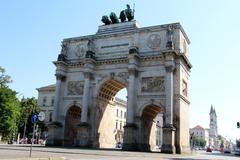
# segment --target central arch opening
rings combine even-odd
[[[126,123],[127,109],[127,95],[126,84],[120,81],[114,79],[110,79],[103,83],[100,87],[97,97],[96,115],[95,117],[96,129],[95,133],[96,133],[97,142],[96,147],[103,148],[120,148],[122,147],[124,131],[124,127]]]

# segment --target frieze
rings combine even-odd
[[[165,91],[164,78],[165,77],[143,77],[142,79],[141,88],[141,92],[163,92]]]
[[[67,95],[82,95],[83,93],[83,85],[84,87],[83,81],[69,81],[67,87],[68,90]]]

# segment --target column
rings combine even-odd
[[[54,122],[58,121],[59,115],[59,109],[60,105],[59,101],[60,103],[61,90],[61,86],[62,80],[66,77],[60,74],[56,74],[56,80],[57,78],[56,87],[55,96],[54,107],[53,120]]]
[[[166,98],[165,117],[165,122],[163,128],[163,138],[164,136],[162,143],[161,152],[166,153],[175,153],[175,129],[173,126],[173,86],[173,78],[174,62],[172,61],[168,61],[167,64],[168,64],[166,67],[165,84],[166,94]]]
[[[84,75],[84,87],[83,92],[82,103],[81,120],[79,125],[78,125],[79,127],[77,135],[76,144],[77,146],[84,147],[90,146],[90,128],[90,124],[88,122],[88,112],[89,102],[90,84],[90,72],[85,72]]]
[[[48,131],[48,140],[46,145],[49,146],[62,146],[64,143],[64,133],[63,135],[64,128],[62,127],[63,125],[60,120],[59,118],[60,110],[61,92],[61,88],[62,82],[65,78],[65,76],[61,74],[56,74],[56,80],[57,78],[56,85],[55,98],[54,105],[53,118],[53,122],[50,123]]]
[[[136,132],[137,127],[136,124],[134,122],[134,107],[136,99],[135,86],[135,77],[137,73],[137,71],[135,68],[131,68],[130,70],[129,68],[129,75],[128,92],[127,109],[127,115],[126,124],[124,127],[124,131],[123,148],[121,149],[126,150],[131,150],[133,151],[138,150]]]
[[[81,123],[87,123],[87,119],[89,102],[89,95],[90,79],[90,74],[91,73],[88,72],[84,73],[84,89],[83,93],[82,106],[81,119]]]
[[[128,90],[127,109],[127,117],[126,122],[129,123],[133,123],[134,113],[134,102],[135,98],[134,100],[135,92],[134,93],[135,85],[135,81],[136,69],[129,69],[129,79]]]
[[[173,124],[173,72],[174,68],[173,66],[169,66],[167,67],[166,68],[166,75],[165,79],[166,99],[166,124],[171,125]]]

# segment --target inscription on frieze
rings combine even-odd
[[[83,89],[84,83],[81,81],[69,81],[67,87],[68,90],[67,95],[82,95],[83,93]]]
[[[142,80],[141,92],[163,92],[165,91],[164,78],[165,77],[143,77]]]

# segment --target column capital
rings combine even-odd
[[[55,74],[57,80],[61,80],[61,81],[65,80],[66,76],[62,74]]]
[[[173,72],[175,68],[175,66],[173,65],[168,65],[170,66],[165,66],[166,72],[169,73]]]
[[[84,78],[90,78],[91,74],[90,72],[84,72]]]
[[[129,75],[134,75],[136,78],[138,75],[138,70],[135,68],[129,68],[128,71]]]

